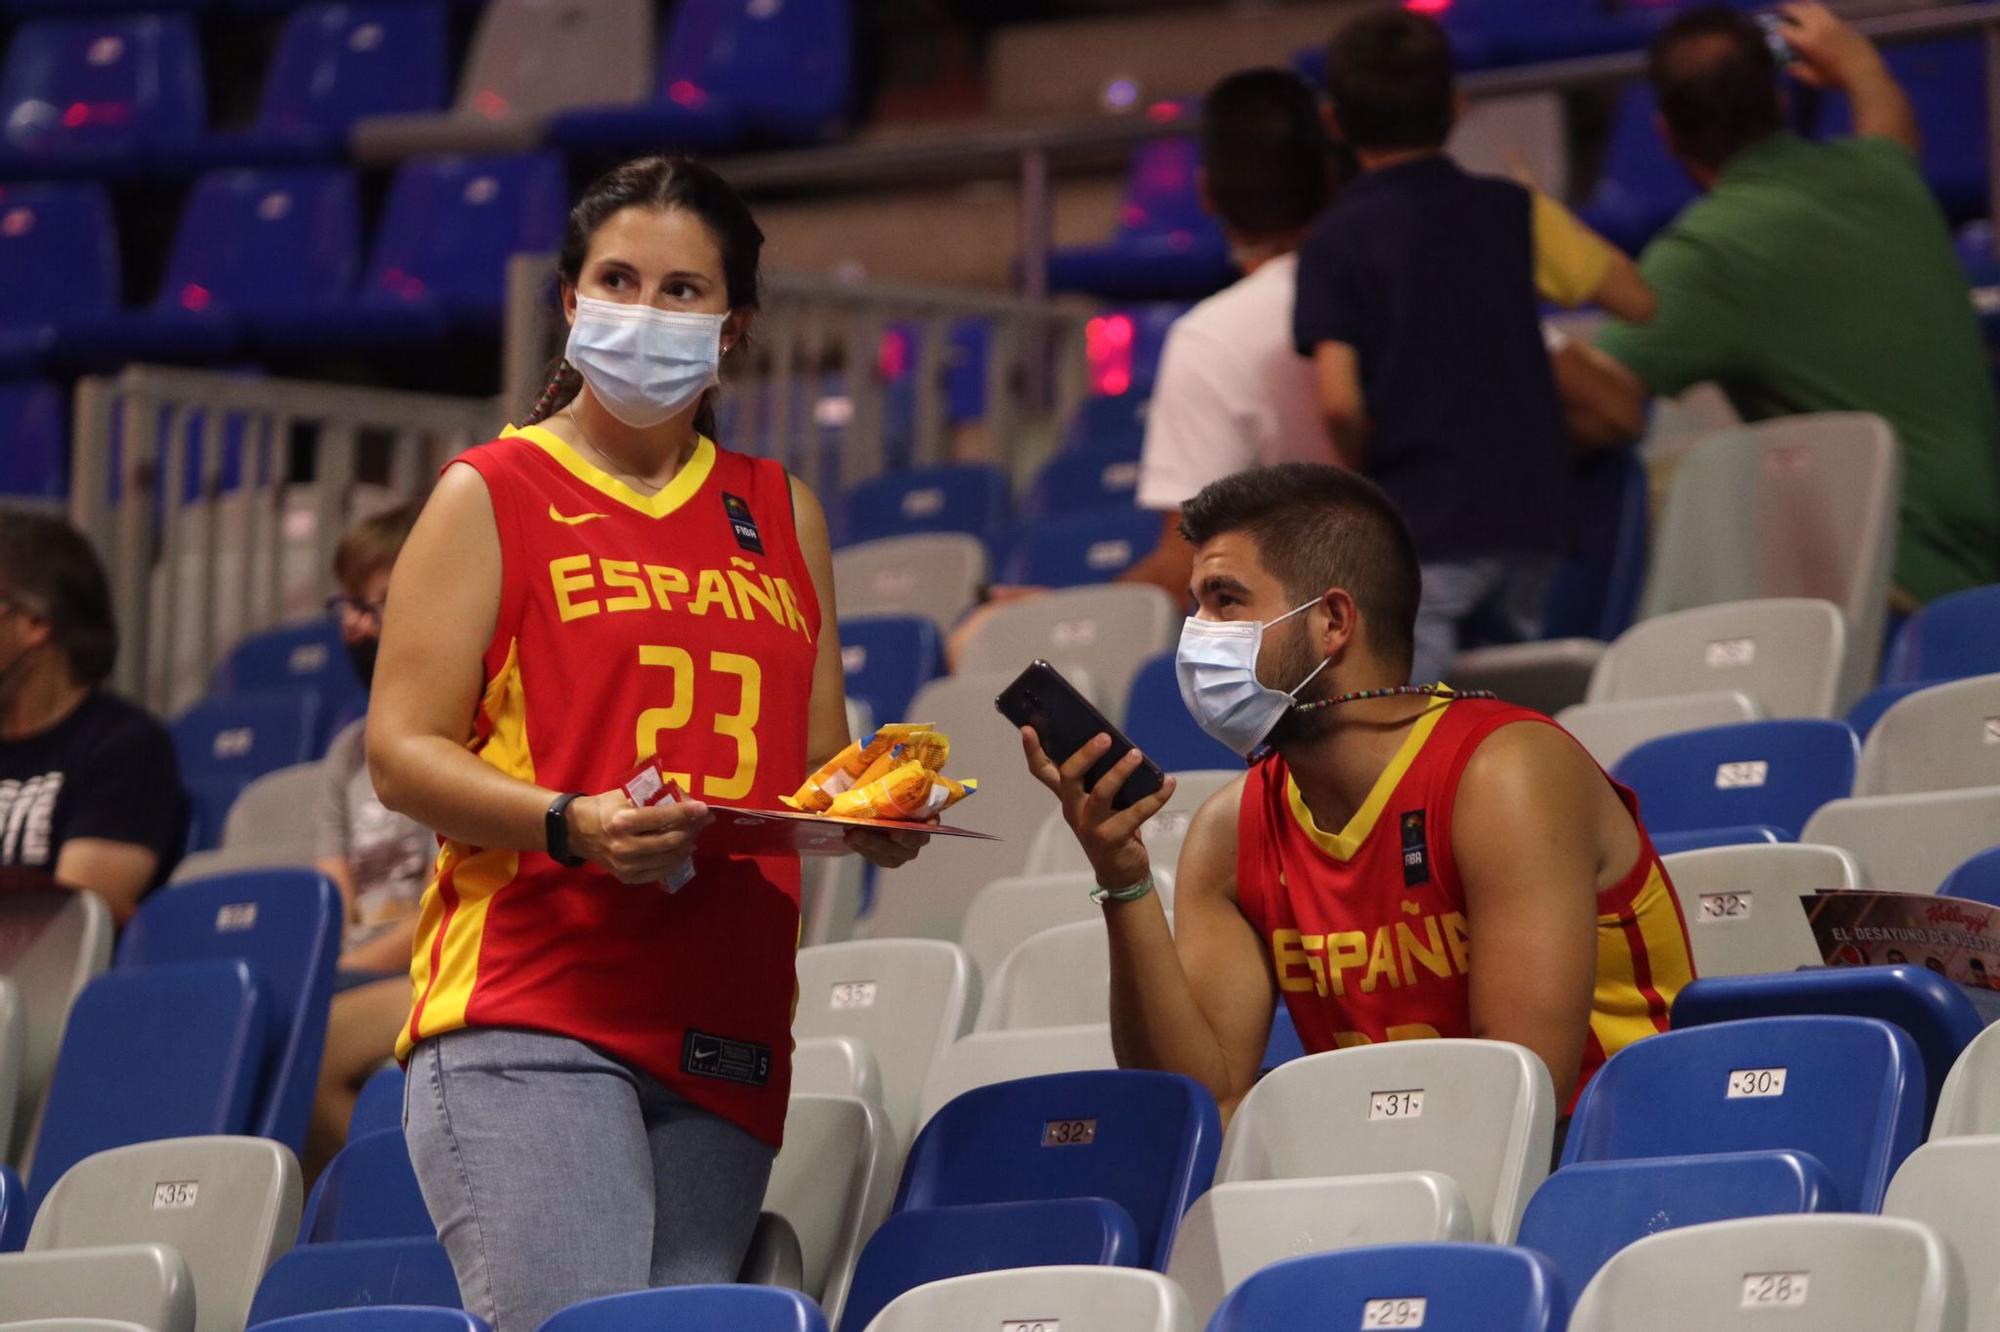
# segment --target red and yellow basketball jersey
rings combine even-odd
[[[458,457],[482,476],[492,500],[503,559],[501,604],[469,748],[498,771],[557,790],[597,793],[617,788],[641,758],[656,753],[688,794],[721,805],[772,808],[803,779],[820,607],[795,534],[788,476],[780,465],[720,450],[705,438],[669,486],[649,497],[595,467],[550,430],[528,426]],[[412,974],[415,1005],[397,1048],[402,1058],[422,1039],[463,1027],[523,1027],[578,1038],[653,1075],[672,1090],[775,1145],[786,1109],[799,909],[797,857],[696,857],[694,879],[679,891],[621,883],[595,867],[563,868],[543,853],[487,849],[446,841],[422,904]]]
[[[1425,710],[1347,828],[1336,834],[1318,828],[1282,758],[1273,755],[1250,769],[1239,811],[1238,905],[1269,951],[1275,977],[1305,1048],[1311,1052],[1400,1039],[1471,1036],[1468,975],[1472,962],[1464,893],[1452,852],[1451,819],[1458,783],[1477,745],[1495,730],[1513,722],[1555,723],[1538,713],[1496,701],[1438,698]],[[1676,896],[1642,823],[1633,793],[1612,783],[1637,825],[1642,849],[1629,873],[1598,895],[1598,966],[1592,1016],[1578,1089],[1612,1053],[1645,1036],[1667,1029],[1670,1002],[1693,974],[1691,951]]]

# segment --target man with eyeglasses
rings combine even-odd
[[[182,853],[189,813],[170,738],[158,719],[104,689],[119,647],[105,572],[85,537],[58,517],[0,511],[0,884],[53,884],[99,894],[122,924],[146,893],[164,882]]]

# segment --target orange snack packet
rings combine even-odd
[[[917,733],[930,731],[929,724],[902,723],[882,726],[865,739],[851,743],[808,778],[792,797],[781,797],[782,803],[793,809],[805,812],[827,812],[836,797],[853,788],[900,742]]]

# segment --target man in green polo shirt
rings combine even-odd
[[[1867,411],[1886,417],[1903,445],[1901,528],[1894,569],[1897,602],[1905,609],[1958,589],[2000,581],[2000,420],[1978,327],[1942,212],[1918,171],[1918,128],[1909,101],[1869,41],[1815,2],[1783,5],[1779,27],[1793,55],[1792,76],[1850,98],[1855,136],[1816,144],[1787,133],[1776,62],[1762,30],[1738,10],[1691,10],[1662,33],[1651,51],[1650,71],[1667,143],[1705,193],[1645,250],[1640,269],[1658,297],[1650,323],[1607,325],[1595,349],[1571,347],[1558,356],[1573,428],[1595,444],[1630,439],[1641,433],[1648,394],[1675,395],[1698,381],[1718,381],[1747,419],[1820,411]]]

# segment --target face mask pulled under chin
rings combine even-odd
[[[705,390],[719,382],[720,342],[725,315],[660,310],[651,306],[616,303],[578,296],[565,355],[606,410],[626,425],[638,430],[658,425],[690,407]]]
[[[1318,603],[1316,598],[1270,621],[1213,621],[1190,617],[1185,621],[1176,656],[1177,678],[1184,703],[1203,731],[1247,760],[1254,754],[1295,701],[1296,695],[1327,666],[1325,659],[1288,692],[1263,685],[1255,673],[1265,631]]]

